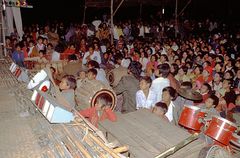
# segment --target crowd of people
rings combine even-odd
[[[208,19],[204,21],[199,22],[187,20],[180,21],[177,29],[172,20],[158,22],[146,23],[140,20],[134,21],[127,20],[116,23],[112,31],[108,22],[96,19],[92,23],[87,25],[71,24],[67,26],[62,23],[45,24],[43,27],[36,24],[24,28],[24,35],[21,42],[16,32],[7,37],[5,47],[9,55],[19,66],[28,67],[24,62],[30,58],[36,61],[45,63],[53,61],[66,60],[70,61],[81,60],[83,65],[88,69],[79,69],[79,73],[74,76],[76,80],[76,85],[70,89],[78,88],[82,80],[86,79],[93,80],[99,80],[105,84],[109,84],[104,70],[120,67],[124,67],[128,69],[128,75],[121,78],[120,82],[113,88],[117,95],[123,94],[123,101],[121,112],[130,112],[144,108],[149,109],[153,112],[171,122],[177,124],[182,109],[184,105],[191,105],[200,107],[206,110],[209,115],[218,115],[235,122],[232,114],[240,112],[240,96],[239,92],[240,84],[240,34],[239,30],[230,30],[227,24],[219,23]],[[199,92],[202,96],[202,100],[195,101],[180,95],[182,89],[192,92]],[[93,110],[105,109],[110,110],[105,106],[98,106]],[[111,34],[114,40],[111,44]],[[85,111],[81,114],[85,114],[90,111]],[[96,117],[93,122],[96,126]],[[94,115],[98,115],[95,110]],[[111,114],[111,118],[116,119]],[[64,80],[69,79],[66,76]]]

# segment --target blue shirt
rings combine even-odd
[[[18,66],[23,67],[24,67],[24,53],[22,52],[14,51],[12,54],[12,59]]]

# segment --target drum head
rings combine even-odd
[[[223,148],[217,145],[215,145],[211,146],[202,148],[199,154],[198,158],[232,158],[231,153]]]
[[[111,106],[110,106],[112,110],[115,108],[116,104],[115,95],[112,91],[105,89],[101,89],[100,91],[96,92],[91,100],[91,107],[95,105],[97,101],[97,100],[99,97],[103,97],[107,99],[106,100],[111,103]]]

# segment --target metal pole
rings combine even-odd
[[[114,17],[113,10],[113,0],[111,0],[111,44],[113,44],[113,33],[114,35],[113,27],[114,29],[113,22],[113,15]]]
[[[189,0],[182,10],[181,10],[177,16],[179,17],[185,10],[191,2],[193,0]]]
[[[113,14],[114,17],[116,13],[124,1],[125,0],[121,0],[121,1],[117,7]]]
[[[140,7],[139,14],[141,20],[142,18],[142,3],[140,3]]]
[[[86,12],[87,7],[85,3],[84,5],[84,9],[83,18],[83,24],[85,24],[85,20]]]
[[[177,37],[178,25],[178,19],[177,15],[178,9],[178,0],[176,0],[175,9],[175,37]]]
[[[6,30],[5,21],[4,13],[2,13],[6,11],[2,9],[4,9],[3,6],[4,5],[0,6],[1,8],[0,7],[1,14],[0,12],[1,16],[1,28],[2,34],[3,44],[2,42],[3,54],[5,56],[7,56],[7,51],[5,45],[6,47],[6,42],[5,37],[6,33],[5,35],[6,31],[5,33]]]

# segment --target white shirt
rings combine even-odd
[[[102,69],[97,69],[96,68],[97,72],[96,80],[98,80],[102,82],[106,85],[109,85],[109,83],[107,79],[106,78],[106,74],[104,70]]]
[[[113,30],[113,33],[114,39],[119,40],[119,36],[117,30],[117,26],[115,26]]]
[[[151,105],[146,105],[148,106],[152,106],[156,104],[158,102],[162,100],[162,90],[166,87],[170,86],[170,82],[169,79],[161,77],[154,79],[150,88],[149,95],[149,100],[151,100],[147,103]]]
[[[34,46],[30,47],[29,46],[28,56],[30,56],[34,47]]]
[[[142,70],[144,71],[146,68],[146,66],[149,61],[149,59],[144,57],[142,58],[140,58],[139,61],[142,65]]]
[[[60,59],[60,53],[59,53],[55,51],[53,51],[52,56],[52,61],[59,61]]]
[[[144,36],[144,27],[143,26],[139,26],[139,36],[145,37]]]
[[[175,52],[176,51],[179,49],[178,45],[172,45],[171,49],[172,48]]]
[[[142,90],[138,90],[136,94],[136,109],[145,108],[150,109],[152,107],[150,103],[148,103],[152,101],[150,100],[149,99],[149,94],[147,98],[146,97],[143,91]]]
[[[122,59],[121,64],[122,67],[128,68],[128,66],[129,66],[131,61],[129,60],[131,59]]]
[[[172,122],[173,118],[173,109],[175,106],[171,100],[169,107],[168,105],[168,110],[166,114],[164,115],[168,118],[169,122]]]
[[[99,52],[94,51],[92,55],[90,57],[91,60],[95,60],[96,61],[100,64],[101,64],[101,57]],[[82,62],[83,65],[87,64],[87,62],[88,62],[86,58],[91,54],[88,52],[87,51],[84,55]]]
[[[97,31],[100,24],[102,23],[101,20],[95,20],[91,23],[95,26],[95,30]]]

